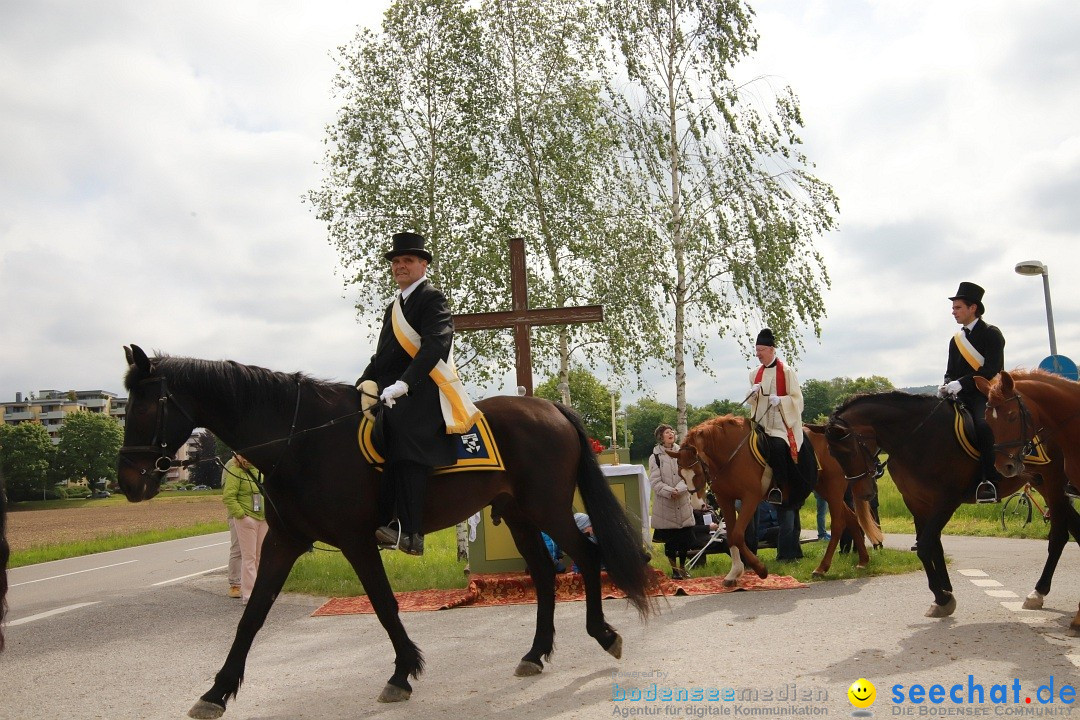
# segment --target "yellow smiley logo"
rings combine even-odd
[[[849,687],[847,695],[852,705],[857,708],[868,708],[873,704],[876,698],[876,688],[872,683],[864,678],[860,678]]]

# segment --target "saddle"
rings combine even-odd
[[[748,443],[751,454],[762,468],[768,468],[767,458],[769,454],[768,437],[760,426],[754,425],[753,430],[753,436]],[[767,493],[766,499],[770,504],[779,505],[783,504],[785,498],[791,497],[793,490],[788,483],[783,483],[784,487],[779,484],[774,484]],[[817,471],[820,473],[822,469],[820,458],[814,453]],[[811,441],[804,435],[804,447]],[[813,452],[811,445],[807,452]]]
[[[454,434],[457,459],[453,465],[433,468],[432,476],[457,472],[474,471],[505,471],[505,465],[498,447],[485,416],[481,415],[476,423],[465,433]],[[373,419],[365,415],[361,417],[358,433],[358,444],[364,458],[377,471],[381,472],[386,462],[382,428],[382,413],[377,413]]]
[[[975,460],[980,460],[981,454],[977,447],[977,436],[974,419],[970,411],[962,402],[950,401],[954,411],[954,420],[953,425],[955,437],[962,450],[970,457]],[[1042,444],[1036,435],[1032,440],[1030,453],[1026,454],[1023,463],[1031,465],[1042,465],[1049,464],[1050,460]]]

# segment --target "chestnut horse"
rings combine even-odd
[[[119,485],[130,502],[153,498],[177,451],[196,427],[204,427],[247,458],[263,472],[269,529],[263,544],[256,582],[226,660],[213,684],[188,713],[195,718],[219,718],[241,685],[248,651],[297,558],[316,540],[338,547],[355,570],[396,652],[394,672],[378,699],[387,702],[405,700],[412,694],[408,676],[417,677],[424,667],[420,651],[406,633],[377,546],[379,475],[363,459],[357,440],[361,397],[354,387],[233,363],[166,357],[149,358],[138,346],[125,349],[129,367],[125,383],[129,393],[124,441],[118,466]],[[505,471],[468,471],[432,477],[425,494],[424,533],[458,524],[487,505],[506,522],[532,576],[538,597],[536,628],[532,645],[517,666],[516,675],[536,675],[554,649],[554,569],[540,533],[544,530],[579,565],[586,590],[586,630],[604,650],[619,659],[623,639],[603,618],[600,563],[643,616],[652,611],[641,533],[629,521],[602,474],[579,417],[560,405],[533,397],[494,397],[475,403],[485,414],[505,463]],[[599,543],[589,542],[578,529],[571,511],[575,489],[580,491]]]
[[[992,384],[979,377],[976,382],[980,391],[988,396],[986,419],[995,434],[996,469],[1005,477],[1016,477],[1025,471],[1024,452],[1035,441],[1050,458],[1063,458],[1065,468],[1073,477],[1080,476],[1080,452],[1076,449],[1080,438],[1080,429],[1075,421],[1080,419],[1080,384],[1041,370],[1029,371],[1016,370],[1011,373],[1003,371]],[[1041,609],[1044,597],[1049,591],[1053,572],[1070,535],[1080,544],[1080,518],[1064,491],[1038,486],[1047,504],[1051,517],[1046,568],[1035,589],[1025,600],[1024,608]],[[1080,606],[1070,625],[1071,633],[1080,634]],[[1066,519],[1061,522],[1053,522],[1058,517]]]
[[[825,428],[829,449],[850,479],[879,473],[883,466],[878,456],[883,452],[887,454],[890,474],[914,520],[918,555],[923,565],[934,600],[925,615],[938,618],[952,615],[956,605],[941,543],[942,530],[960,504],[975,502],[975,490],[980,464],[963,450],[955,436],[953,408],[944,401],[930,396],[893,391],[853,396],[833,412]],[[1062,461],[1051,457],[1050,464],[1040,466],[1039,477],[1028,475],[1006,478],[998,483],[999,494],[1012,494],[1028,481],[1038,486],[1045,497],[1064,495],[1065,476]],[[1048,589],[1054,568],[1048,561],[1037,586]],[[1061,512],[1051,514],[1051,524],[1066,522]]]
[[[752,425],[747,418],[725,415],[708,420],[692,428],[682,442],[678,451],[667,453],[678,460],[680,471],[688,487],[701,498],[707,487],[712,490],[727,525],[727,540],[731,556],[732,566],[723,584],[732,587],[745,570],[744,562],[762,578],[767,577],[767,569],[745,543],[745,531],[770,485],[750,448]],[[859,567],[864,567],[869,560],[858,519],[843,501],[845,482],[838,465],[833,462],[819,474],[818,489],[828,502],[832,521],[832,536],[827,550],[814,574],[821,576],[828,572],[835,548],[844,530],[850,527],[859,555]],[[736,512],[735,500],[740,500],[741,511]],[[811,431],[804,435],[812,441],[815,434]],[[865,498],[859,501],[865,506]]]

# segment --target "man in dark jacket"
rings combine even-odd
[[[424,247],[425,239],[419,234],[403,232],[393,235],[393,248],[383,256],[392,263],[393,277],[400,290],[396,298],[386,310],[376,351],[357,384],[370,380],[377,384],[382,403],[383,425],[388,460],[386,470],[396,489],[395,506],[399,527],[381,526],[375,534],[383,546],[395,546],[412,555],[423,555],[422,515],[425,487],[433,467],[454,464],[456,456],[452,435],[448,435],[441,406],[439,387],[430,374],[439,362],[449,360],[454,329],[452,317],[445,298],[425,277],[432,256]]]
[[[987,324],[982,318],[985,310],[982,300],[985,289],[971,282],[961,282],[955,295],[951,297],[953,318],[962,326],[950,342],[947,367],[943,384],[939,389],[940,397],[951,396],[961,402],[970,410],[975,424],[983,478],[976,488],[976,502],[996,502],[998,498],[996,482],[1000,477],[994,466],[993,441],[992,432],[985,420],[986,397],[975,387],[974,378],[977,374],[991,381],[1003,369],[1005,340],[998,327]]]

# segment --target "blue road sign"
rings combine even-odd
[[[1075,381],[1080,379],[1080,373],[1075,363],[1066,356],[1058,354],[1046,357],[1040,364],[1039,368],[1059,375]]]

